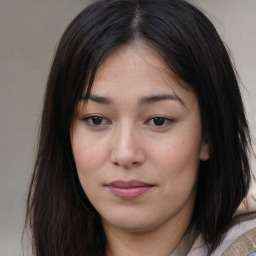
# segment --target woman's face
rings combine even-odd
[[[87,105],[81,100],[78,107],[76,116],[71,129],[71,143],[78,174],[81,184],[87,196],[101,216],[105,230],[112,228],[122,229],[131,232],[142,232],[156,229],[164,225],[188,225],[191,219],[195,198],[198,169],[200,160],[205,160],[209,158],[208,148],[202,137],[200,113],[196,95],[190,90],[184,89],[187,85],[182,86],[175,80],[162,61],[157,52],[142,44],[120,47],[108,56],[100,67],[93,85],[90,98]]]

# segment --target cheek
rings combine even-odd
[[[73,153],[77,170],[79,177],[87,176],[88,178],[95,173],[95,170],[99,170],[103,160],[102,155],[98,148],[88,147],[90,146],[85,146],[84,143],[78,142],[78,144],[73,145]]]
[[[76,165],[78,170],[83,169],[91,169],[91,167],[100,162],[100,161],[102,157],[102,150],[101,150],[103,146],[100,140],[96,140],[91,136],[85,132],[84,124],[77,121],[74,126],[72,132],[71,141],[72,149]],[[84,167],[89,167],[87,168]]]
[[[88,147],[83,141],[84,140],[79,140],[78,138],[74,138],[72,142],[72,149],[76,165],[78,173],[79,172],[81,172],[84,168],[85,170],[88,169],[84,167],[89,166],[95,161],[94,158],[94,154],[91,154],[91,152]]]
[[[181,138],[175,137],[177,138],[167,140],[164,142],[158,144],[154,143],[154,148],[151,155],[155,160],[164,165],[166,165],[170,167],[173,167],[177,165],[182,165],[182,166],[186,165],[190,166],[191,164],[194,165],[194,163],[198,163],[200,158],[200,145],[199,141]]]
[[[197,177],[200,159],[198,154],[194,148],[187,144],[185,140],[181,140],[176,142],[172,147],[168,148],[159,155],[159,164],[162,171],[158,174],[161,179],[164,190],[163,194],[164,194],[169,201],[177,202],[177,204],[183,203],[192,198],[193,199],[195,195],[197,181]]]
[[[170,137],[163,142],[155,146],[151,156],[158,171],[158,175],[162,177],[162,178],[165,183],[171,183],[169,187],[176,188],[178,191],[182,189],[187,186],[191,187],[195,186],[200,160],[200,147],[201,143],[200,136],[197,136],[197,134],[193,134],[193,136],[184,136],[185,133],[182,133],[182,136],[178,136],[178,133],[174,133],[177,135],[174,137]]]
[[[98,171],[100,168],[100,159],[96,149],[91,148],[93,147],[86,146],[86,144],[82,141],[77,140],[79,141],[74,140],[72,145],[73,151],[78,177],[81,185],[85,193],[89,199],[90,201],[97,196],[97,194],[95,190],[95,186],[99,181],[99,179],[100,175]]]
[[[72,134],[71,139],[72,150],[79,179],[83,187],[93,179],[95,174],[96,174],[94,170],[99,169],[99,165],[101,164],[101,156],[99,148],[95,143],[93,144],[88,137],[84,136],[83,133],[83,128],[78,125],[74,126]]]

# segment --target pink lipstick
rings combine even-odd
[[[134,199],[140,196],[145,193],[153,187],[153,185],[139,181],[140,180],[133,180],[127,181],[117,180],[107,184],[108,189],[116,196],[122,199],[129,200]]]

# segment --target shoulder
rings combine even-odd
[[[234,241],[222,255],[225,256],[236,256],[234,255],[243,256],[256,256],[256,228],[253,228],[242,235]]]
[[[233,226],[226,235],[223,241],[211,256],[256,256],[256,214],[252,214],[250,220],[241,220],[241,222],[236,222],[236,225]],[[208,253],[207,247],[204,245],[204,241],[202,239],[200,235],[196,240],[187,256],[206,256]]]
[[[220,255],[225,256],[256,256],[256,220],[254,217],[254,219],[247,221],[242,222],[233,227],[228,233],[224,240],[221,244],[217,249],[213,255],[214,256]]]

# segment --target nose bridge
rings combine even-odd
[[[135,124],[132,123],[132,122],[124,121],[118,125],[117,126],[114,132],[114,135],[111,155],[111,159],[116,165],[125,166],[131,166],[135,164],[139,164],[143,162],[145,158],[142,148],[142,145],[138,142],[139,133],[138,129]]]

